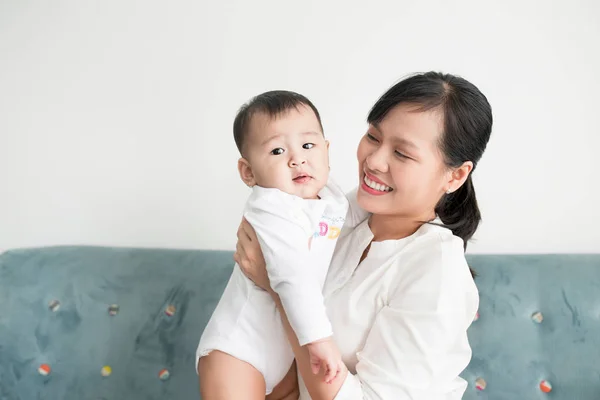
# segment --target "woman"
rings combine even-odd
[[[270,288],[260,249],[251,226],[243,221],[238,234],[239,241],[235,258],[250,279],[272,294],[277,304],[296,358],[296,365],[301,377],[299,391],[301,399],[427,399],[461,399],[467,383],[458,376],[470,362],[471,352],[466,332],[478,309],[478,293],[464,255],[467,244],[481,220],[471,176],[487,145],[492,127],[491,108],[486,98],[474,85],[459,77],[431,72],[407,78],[390,88],[374,105],[368,116],[369,128],[357,147],[360,187],[349,197],[353,210],[339,239],[324,289],[324,295],[336,342],[346,367],[331,384],[324,383],[322,375],[313,375],[305,348],[300,347],[276,295]],[[297,394],[295,374],[292,370],[272,397],[295,398]]]

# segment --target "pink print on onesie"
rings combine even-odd
[[[329,217],[324,215],[319,223],[318,228],[309,239],[308,243],[310,250],[311,246],[312,240],[319,237],[326,237],[327,239],[334,240],[338,238],[341,231],[341,227],[346,219],[338,217]]]

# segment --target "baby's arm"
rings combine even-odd
[[[323,370],[325,382],[329,383],[334,380],[341,371],[343,364],[339,350],[331,337],[330,337],[312,342],[306,345],[309,355],[310,364],[313,374],[318,374],[321,369]]]
[[[325,309],[321,284],[308,267],[310,260],[309,239],[324,209],[317,207],[307,212],[302,207],[302,200],[274,189],[254,188],[244,216],[253,227],[257,235],[266,263],[272,289],[278,294],[301,346],[332,336],[332,329]]]

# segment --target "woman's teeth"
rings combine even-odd
[[[365,175],[364,180],[365,184],[369,187],[375,190],[383,192],[389,192],[393,189],[392,188],[375,182],[371,180]]]

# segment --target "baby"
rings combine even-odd
[[[307,347],[314,373],[324,370],[326,382],[333,380],[340,370],[341,359],[332,340],[332,328],[326,313],[322,290],[335,245],[346,216],[348,205],[344,192],[328,179],[329,171],[328,143],[325,139],[319,114],[314,105],[305,96],[289,91],[271,91],[257,96],[241,108],[234,121],[234,139],[242,157],[237,163],[242,182],[253,188],[245,207],[244,216],[256,231],[266,263],[272,289],[278,294],[291,326],[296,334],[300,345]],[[291,367],[294,357],[275,304],[270,294],[259,288],[243,274],[236,264],[225,290],[201,338],[197,351],[196,367],[199,359],[216,349],[254,367],[264,376],[267,395],[283,379]],[[234,376],[230,384],[239,385]]]

